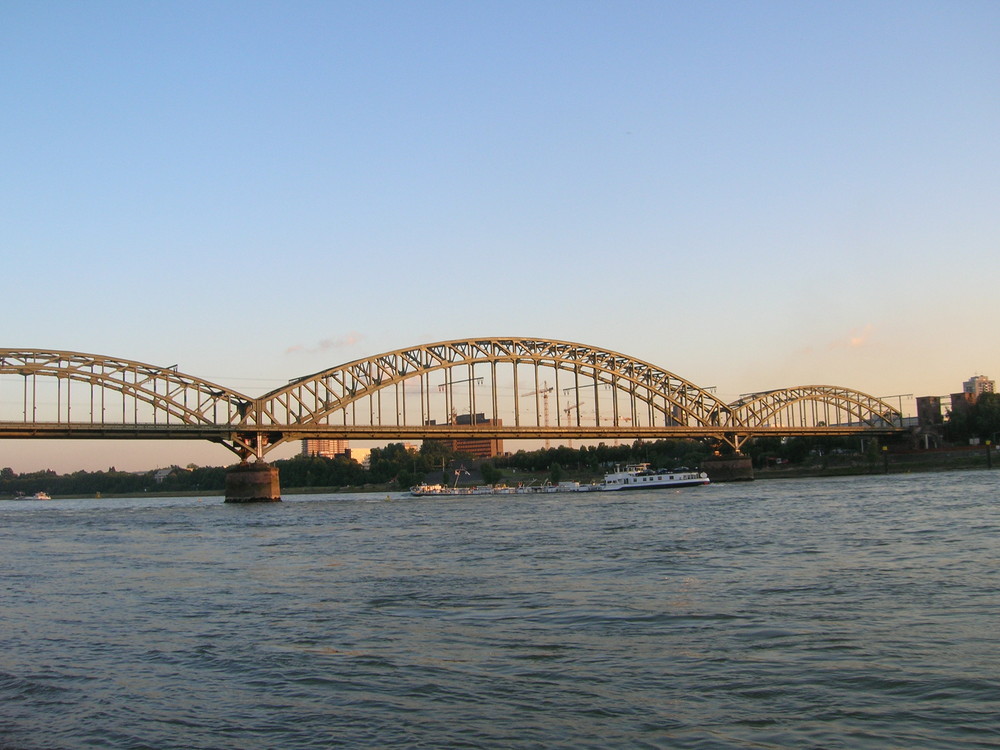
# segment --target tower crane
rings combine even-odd
[[[570,415],[572,411],[577,410],[582,406],[582,403],[577,403],[566,406],[562,409],[565,414],[567,423],[569,423],[570,419]],[[568,439],[568,447],[573,449],[573,443],[572,439]],[[578,415],[579,417],[579,410]]]
[[[548,386],[547,381],[543,381],[542,387],[522,395],[522,397],[527,397],[535,395],[541,395],[543,403],[543,424],[547,429],[549,426],[549,394],[555,389]],[[550,440],[546,436],[545,443],[545,449],[550,448]]]

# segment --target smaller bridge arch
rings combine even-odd
[[[860,391],[837,386],[821,385],[806,385],[747,394],[729,405],[735,435],[733,444],[737,449],[750,437],[770,433],[791,434],[850,434],[861,431],[898,431],[902,426],[902,414],[885,401]]]
[[[175,366],[163,367],[133,360],[62,350],[0,349],[0,418],[9,436],[96,437],[202,437],[222,444],[240,455],[246,454],[250,446],[229,440],[229,427],[243,423],[252,411],[253,400],[224,386],[180,372]]]

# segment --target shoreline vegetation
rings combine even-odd
[[[374,468],[365,469],[344,456],[333,459],[302,456],[276,462],[282,477],[282,495],[369,493],[400,493],[421,482],[452,484],[456,475],[461,486],[488,484],[533,485],[562,481],[594,482],[601,479],[605,470],[616,463],[647,461],[659,467],[686,465],[696,466],[708,455],[698,455],[689,441],[661,441],[649,444],[612,449],[617,455],[609,460],[596,461],[598,448],[554,449],[478,461],[464,455],[434,457],[437,468],[422,472],[413,452],[398,451],[376,456]],[[7,467],[0,472],[0,501],[44,490],[54,497],[72,499],[131,497],[215,497],[224,495],[226,467],[192,467],[134,473],[118,472],[113,467],[106,472],[77,472],[66,476],[49,471],[19,476]],[[885,450],[849,451],[839,448],[826,451],[815,448],[794,460],[764,456],[754,457],[754,480],[933,472],[1000,468],[1000,453],[991,445],[980,445],[928,450]],[[330,482],[336,476],[348,481]],[[400,459],[411,464],[402,469]]]
[[[866,475],[879,474],[903,474],[1000,468],[1000,453],[992,446],[971,446],[920,451],[887,452],[873,460],[860,461],[847,459],[841,460],[837,457],[819,458],[812,462],[800,464],[788,464],[755,468],[755,479]]]

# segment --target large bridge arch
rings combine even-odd
[[[258,399],[258,416],[262,424],[361,424],[365,423],[422,425],[447,423],[463,412],[517,427],[530,423],[539,426],[548,404],[554,426],[685,426],[704,429],[719,426],[728,421],[728,407],[708,391],[662,368],[620,353],[573,342],[532,338],[505,337],[452,340],[401,349],[350,362],[297,380]],[[525,397],[533,398],[534,409],[520,407]]]

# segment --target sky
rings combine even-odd
[[[1000,4],[993,0],[636,2],[480,0],[471,2],[4,1],[0,6],[0,244],[7,297],[0,347],[72,350],[168,366],[255,395],[302,375],[398,348],[465,337],[524,336],[580,342],[648,361],[731,400],[748,391],[812,384],[842,385],[874,395],[948,395],[975,373],[1000,378],[995,314],[1000,253]],[[210,444],[37,442],[0,441],[0,464],[19,472],[229,463],[231,453]]]

